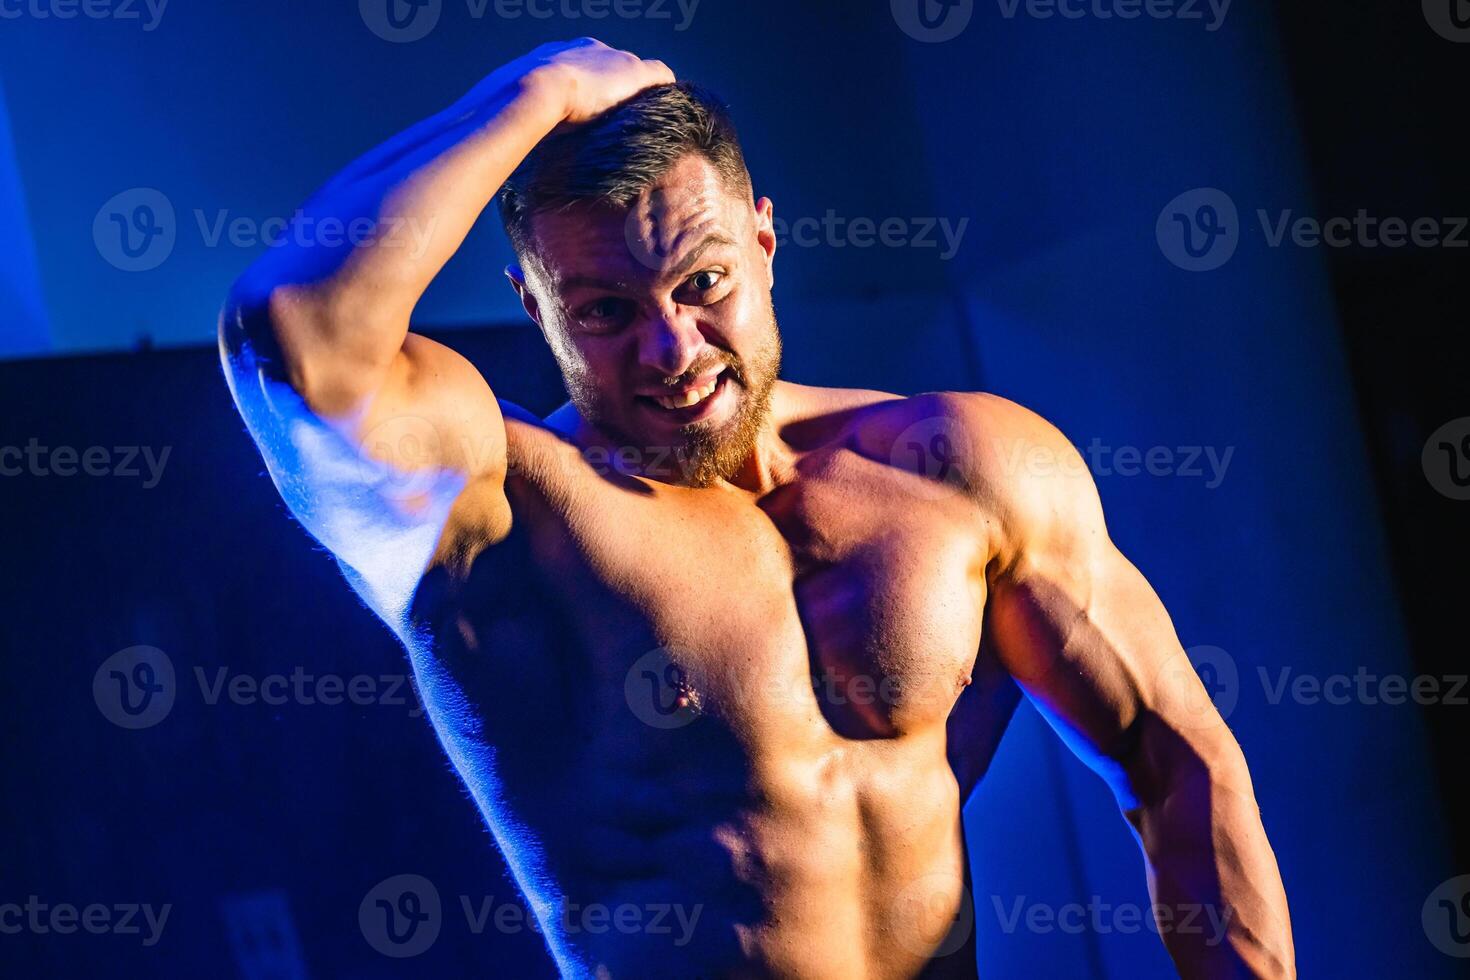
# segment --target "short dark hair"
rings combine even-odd
[[[738,137],[724,104],[705,90],[686,81],[649,87],[583,124],[544,137],[511,176],[498,194],[498,206],[505,229],[518,255],[529,251],[533,215],[581,202],[596,202],[623,208],[631,207],[643,192],[664,176],[681,159],[692,152],[705,158],[733,191],[751,193],[751,182]]]

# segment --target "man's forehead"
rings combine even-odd
[[[532,216],[531,228],[541,266],[554,285],[570,278],[596,274],[603,278],[642,279],[675,272],[695,253],[738,243],[742,200],[730,191],[707,161],[683,161],[656,183],[644,191],[630,209],[592,202],[582,202]]]

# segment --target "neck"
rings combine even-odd
[[[722,482],[730,486],[758,496],[763,496],[780,486],[793,481],[795,474],[795,455],[791,448],[778,434],[772,415],[769,414],[757,434],[751,449],[738,469]]]

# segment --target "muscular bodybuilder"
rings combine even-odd
[[[771,298],[776,243],[771,200],[756,197],[733,130],[721,107],[658,63],[585,39],[542,47],[492,73],[458,101],[350,164],[302,207],[305,217],[343,221],[346,240],[274,247],[238,280],[221,317],[221,351],[232,393],[285,501],[407,647],[435,728],[537,914],[558,968],[575,977],[895,977],[975,974],[961,808],[989,761],[1022,692],[1112,789],[1142,847],[1156,908],[1213,908],[1226,931],[1159,929],[1184,976],[1292,976],[1294,969],[1287,905],[1241,752],[1192,671],[1157,596],[1109,539],[1091,478],[1074,448],[1045,420],[996,396],[813,388],[778,379],[781,344]],[[507,278],[557,358],[571,402],[543,420],[495,397],[480,374],[454,351],[407,330],[416,301],[495,197],[517,256]],[[570,911],[595,906],[693,909],[688,930],[576,929]]]

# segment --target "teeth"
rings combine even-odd
[[[678,395],[658,397],[656,401],[666,409],[681,409],[690,407],[700,402],[711,395],[718,385],[718,377],[707,385],[697,389],[693,389]]]

